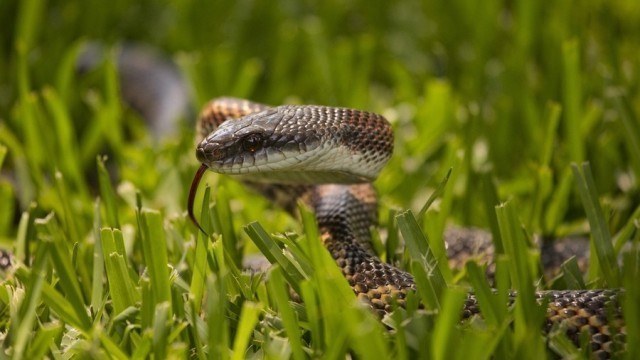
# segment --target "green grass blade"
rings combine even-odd
[[[564,359],[579,359],[584,358],[584,356],[571,340],[567,338],[566,333],[566,329],[560,326],[552,330],[549,334],[549,347],[555,351],[559,355]]]
[[[556,139],[557,129],[559,123],[562,110],[561,106],[554,102],[549,102],[547,105],[546,124],[543,141],[542,149],[540,159],[540,164],[543,166],[549,166],[552,159],[554,148],[554,143]]]
[[[120,228],[119,218],[117,204],[116,195],[111,183],[110,177],[105,165],[106,157],[99,157],[97,159],[98,175],[100,194],[105,208],[106,218],[105,225],[115,228]]]
[[[467,293],[464,290],[448,288],[443,295],[443,305],[436,321],[431,347],[433,352],[433,359],[449,359],[460,340],[458,328],[460,319],[460,311]]]
[[[596,256],[601,270],[605,280],[609,286],[616,287],[620,285],[620,278],[618,265],[611,240],[611,236],[598,200],[597,192],[589,164],[583,162],[581,170],[576,163],[571,165],[578,188],[589,222],[591,233],[592,245],[596,250]]]
[[[101,234],[101,230],[100,202],[97,198],[94,204],[94,212],[93,235],[95,240],[94,244],[93,255],[92,289],[91,296],[91,308],[94,312],[98,310],[103,301],[104,291],[104,276],[105,270]]]
[[[15,193],[13,187],[10,183],[0,180],[0,234],[7,234],[10,230],[13,224],[15,211],[15,203],[14,205]]]
[[[227,306],[226,294],[224,281],[219,278],[218,274],[212,274],[208,277],[207,284],[208,293],[207,302],[207,312],[208,316],[207,320],[208,330],[208,359],[229,359],[229,321],[225,313]]]
[[[121,360],[125,360],[130,359],[111,338],[107,334],[103,332],[99,332],[98,337],[101,343],[105,350],[109,355],[111,357],[115,359]]]
[[[90,323],[83,324],[83,320],[81,320],[71,303],[54,288],[54,287],[47,283],[44,283],[42,291],[42,298],[45,304],[65,322],[84,332],[88,332]],[[23,268],[21,268],[16,271],[16,276],[22,283],[27,283],[31,272]]]
[[[495,212],[495,207],[500,204],[498,193],[493,176],[489,173],[484,173],[481,177],[483,201],[484,208],[487,216],[492,236],[492,240],[494,245],[496,254],[504,254],[504,247],[500,235],[500,230]]]
[[[391,208],[388,213],[386,231],[387,235],[386,244],[385,242],[386,261],[389,263],[396,263],[397,259],[397,254],[399,242],[399,231],[397,227],[397,222],[396,218],[397,214],[397,210]]]
[[[300,283],[300,288],[301,290],[300,295],[305,305],[305,309],[308,321],[308,325],[310,330],[311,344],[313,350],[313,354],[319,354],[324,336],[322,330],[323,329],[322,318],[320,315],[320,311],[317,297],[314,290],[314,285],[309,280],[305,280]]]
[[[518,294],[515,306],[515,340],[517,345],[516,354],[532,354],[536,356],[544,353],[544,345],[539,334],[539,330],[542,325],[544,310],[536,301],[534,295],[533,279],[537,278],[531,272],[536,267],[531,265],[531,258],[528,253],[528,246],[522,230],[519,225],[514,207],[509,203],[505,203],[496,207],[497,217],[506,254],[509,260],[508,264],[512,283]]]
[[[434,192],[430,196],[420,210],[418,214],[417,218],[422,218],[434,201],[444,193],[445,187],[448,182],[451,175],[453,169],[449,168],[444,178],[438,185]]]
[[[58,166],[62,169],[65,176],[69,178],[74,186],[75,190],[79,192],[84,196],[87,190],[85,183],[82,178],[82,171],[80,167],[81,163],[76,140],[77,138],[69,112],[65,105],[59,97],[55,89],[48,87],[42,91],[44,103],[50,115],[51,121],[54,126],[55,134],[57,139]]]
[[[241,253],[238,244],[240,243],[236,237],[233,221],[233,214],[229,204],[229,200],[226,196],[226,188],[221,186],[216,193],[216,202],[212,214],[216,220],[213,224],[218,224],[217,228],[214,228],[216,232],[222,235],[222,240],[229,255],[233,260],[236,265],[240,266],[241,260]]]
[[[46,259],[42,259],[36,262],[27,282],[28,290],[22,303],[21,318],[17,319],[14,325],[15,329],[14,337],[12,337],[13,343],[13,358],[18,359],[22,359],[28,349],[26,349],[27,344],[31,338],[31,330],[36,319],[36,309],[40,300],[45,275],[44,271],[44,267],[46,263]],[[44,253],[38,254],[44,256]]]
[[[562,271],[564,280],[566,283],[566,289],[586,289],[586,285],[583,279],[583,275],[580,270],[575,256],[573,256],[561,264]]]
[[[242,307],[241,313],[236,334],[233,345],[233,354],[231,358],[233,360],[240,360],[245,358],[246,350],[250,340],[252,337],[253,330],[258,320],[258,316],[261,310],[260,305],[252,302],[245,302]]]
[[[275,297],[275,301],[277,305],[278,311],[283,322],[290,344],[294,359],[299,360],[305,359],[305,357],[301,341],[302,336],[296,316],[289,303],[289,297],[287,293],[287,289],[282,271],[275,265],[269,272],[268,288],[271,294]]]
[[[160,359],[163,359],[167,357],[167,349],[169,345],[168,338],[170,329],[169,325],[169,321],[171,314],[171,305],[167,302],[161,302],[156,305],[155,309],[153,331],[153,351],[155,356]]]
[[[428,305],[433,309],[437,309],[440,303],[441,297],[447,285],[443,276],[440,268],[448,265],[445,257],[440,261],[434,257],[427,240],[411,211],[409,210],[401,213],[396,217],[400,231],[405,241],[410,256],[413,262],[412,268],[416,277],[416,281],[419,291],[425,300],[429,301]],[[419,264],[423,271],[419,270],[415,264]],[[416,272],[420,271],[421,275]]]
[[[50,257],[59,279],[59,286],[63,289],[65,297],[69,300],[78,318],[82,323],[84,328],[88,328],[91,322],[86,312],[85,305],[85,301],[77,275],[71,261],[68,243],[64,235],[59,227],[53,214],[51,214],[43,219],[37,219],[35,223],[40,241],[49,242]]]
[[[195,253],[194,252],[193,271],[190,287],[190,293],[192,295],[196,311],[200,312],[206,281],[208,268],[207,267],[207,243],[210,238],[200,231],[197,231]],[[208,206],[210,197],[210,188],[206,187],[202,203],[200,219],[201,225],[205,229],[211,229],[210,218],[210,207]]]
[[[18,16],[15,36],[16,44],[26,50],[30,50],[34,44],[37,34],[41,27],[43,14],[45,9],[45,2],[38,0],[27,0],[19,2]]]
[[[151,281],[151,288],[156,307],[163,302],[168,302],[171,310],[171,285],[169,281],[168,257],[162,216],[159,212],[152,210],[143,210],[141,217],[141,224],[142,244],[144,251],[144,256],[147,267],[147,271]]]
[[[122,237],[122,233],[116,229],[111,229],[103,228],[101,231],[101,236],[103,248],[103,255],[105,263],[107,278],[109,284],[110,294],[116,314],[120,313],[129,307],[134,306],[140,295],[136,289],[130,277],[129,270],[127,266],[123,249],[119,249]]]
[[[80,232],[76,214],[73,212],[71,204],[71,197],[66,183],[62,173],[56,171],[55,174],[56,189],[58,194],[60,204],[62,205],[63,211],[65,230],[69,237],[69,241],[73,244],[77,244],[81,241],[80,236]]]
[[[469,280],[473,286],[475,296],[477,297],[479,306],[480,306],[483,317],[489,326],[497,327],[505,318],[506,313],[502,311],[504,307],[497,304],[495,300],[496,298],[486,282],[486,276],[479,266],[474,262],[467,262],[466,269]]]
[[[255,222],[244,227],[244,229],[254,243],[272,264],[278,264],[283,270],[284,275],[290,285],[296,287],[297,285],[304,277],[300,270],[282,252],[282,251],[275,241],[269,236],[259,223]]]
[[[63,325],[60,323],[47,323],[40,326],[33,339],[25,356],[28,359],[42,359],[50,350],[57,338],[59,338],[63,331]]]

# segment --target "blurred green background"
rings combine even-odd
[[[549,5],[534,1],[404,1],[396,3],[377,1],[123,1],[9,1],[0,2],[0,18],[3,30],[0,36],[0,113],[3,143],[10,143],[9,166],[19,171],[19,181],[30,186],[20,191],[22,210],[32,199],[46,204],[47,177],[56,169],[77,174],[75,187],[82,188],[84,176],[93,177],[95,155],[108,152],[120,174],[153,197],[159,178],[174,164],[185,181],[189,171],[179,159],[188,159],[188,167],[196,166],[187,144],[197,111],[210,98],[223,95],[242,97],[270,104],[307,103],[353,107],[383,113],[395,124],[397,142],[395,156],[378,183],[389,202],[408,208],[441,179],[448,167],[454,167],[452,216],[464,223],[483,225],[480,179],[486,174],[495,179],[501,199],[521,198],[525,221],[535,232],[554,233],[560,224],[584,217],[568,169],[571,162],[591,161],[599,192],[604,195],[614,229],[624,222],[639,199],[637,178],[640,171],[639,92],[640,3],[631,0],[556,1]],[[81,45],[90,41],[110,46],[125,43],[148,44],[177,62],[191,89],[191,110],[173,139],[183,144],[165,167],[150,166],[158,152],[140,150],[145,131],[127,109],[122,109],[107,70],[81,76],[73,69]],[[57,115],[47,101],[54,96],[73,126],[67,132],[68,154],[55,143],[62,138],[52,118]],[[185,200],[177,193],[176,211]],[[91,127],[102,120],[101,131]],[[141,145],[128,148],[130,139]]]
[[[454,294],[449,320],[454,332],[433,332],[433,318],[412,310],[405,331],[387,332],[365,313],[347,311],[326,317],[288,302],[282,276],[265,285],[251,276],[231,276],[221,263],[229,261],[230,272],[252,245],[242,226],[258,219],[269,232],[290,231],[304,233],[300,223],[230,179],[212,174],[206,176],[214,198],[212,225],[223,241],[206,243],[186,218],[187,191],[197,165],[194,153],[194,122],[200,108],[214,96],[235,96],[269,104],[300,103],[353,107],[385,114],[396,133],[395,154],[376,182],[380,195],[381,222],[389,236],[386,246],[377,240],[373,248],[387,260],[399,259],[398,232],[391,215],[401,208],[419,210],[451,168],[451,178],[421,222],[428,236],[437,239],[447,222],[496,229],[494,205],[507,200],[528,233],[555,236],[588,232],[589,226],[570,164],[589,161],[607,225],[615,236],[617,249],[636,233],[640,208],[640,2],[633,0],[572,0],[322,1],[84,0],[0,0],[0,247],[11,250],[21,267],[0,286],[0,330],[9,330],[3,347],[25,357],[49,354],[58,349],[75,354],[108,357],[181,355],[229,353],[232,338],[237,357],[249,342],[252,353],[286,356],[293,352],[342,357],[352,353],[349,343],[375,358],[378,345],[401,358],[429,354],[430,343],[441,355],[457,349],[461,357],[484,350],[488,357],[499,340],[498,358],[529,351],[526,342],[514,342],[506,326],[459,329],[457,314],[464,292]],[[187,86],[189,104],[167,137],[156,138],[139,113],[129,108],[122,94],[144,81],[123,71],[117,51],[128,46],[146,47],[177,67]],[[290,306],[299,315],[303,331],[294,320],[291,346],[275,316]],[[104,53],[87,72],[77,66],[88,43],[103,45]],[[439,339],[464,333],[475,340],[458,347]],[[339,347],[324,341],[322,331],[343,333]],[[334,283],[319,279],[308,293],[323,301],[321,288]],[[162,96],[165,85],[147,89],[166,103],[175,98]],[[373,330],[375,341],[358,325],[365,317]],[[588,286],[607,285],[595,270]],[[324,309],[343,309],[325,298]],[[259,312],[262,324],[252,333]],[[632,284],[634,272],[627,272],[627,284]],[[277,312],[272,298],[281,295]]]

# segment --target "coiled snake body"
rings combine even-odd
[[[203,140],[197,145],[196,156],[202,165],[194,181],[189,208],[192,219],[193,190],[205,169],[239,177],[248,185],[289,211],[294,212],[296,201],[301,199],[309,205],[315,213],[324,244],[338,264],[356,295],[381,314],[390,311],[395,300],[402,307],[406,294],[417,290],[413,278],[410,274],[382,261],[370,250],[369,227],[376,223],[377,196],[371,183],[390,157],[393,149],[393,134],[387,121],[380,115],[351,109],[320,106],[282,106],[274,108],[240,99],[220,98],[210,102],[201,113],[198,131]],[[619,297],[621,293],[617,290],[539,291],[536,297],[549,299],[546,331],[560,321],[567,325],[569,336],[577,345],[580,331],[586,329],[590,335],[590,345],[595,354],[607,357],[614,343],[624,342],[624,332]],[[474,296],[470,294],[462,311],[465,317],[479,312]],[[617,331],[609,329],[614,321]],[[615,339],[611,334],[617,332]]]

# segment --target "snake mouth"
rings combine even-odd
[[[199,184],[205,172],[208,168],[206,164],[201,164],[201,165],[196,172],[192,181],[189,191],[187,209],[188,207],[188,215],[190,219],[198,228],[201,231],[208,236],[208,234],[203,228],[198,221],[195,216],[193,210],[195,198]]]

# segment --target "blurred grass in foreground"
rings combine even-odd
[[[595,259],[585,283],[567,265],[563,283],[589,287],[624,286],[628,339],[640,339],[640,271],[637,251],[625,256],[621,268],[613,259],[627,241],[638,243],[640,152],[640,53],[640,6],[634,1],[558,1],[551,5],[532,0],[477,2],[468,1],[379,3],[356,1],[297,2],[119,1],[112,3],[23,0],[0,3],[0,133],[0,245],[13,251],[18,262],[0,286],[0,325],[4,355],[21,358],[81,356],[122,358],[169,357],[307,357],[344,358],[348,352],[361,357],[503,358],[544,356],[535,301],[525,296],[513,312],[506,309],[506,288],[530,294],[537,278],[535,252],[523,247],[521,225],[530,233],[557,235],[593,230]],[[311,216],[303,211],[302,225],[228,179],[210,174],[211,191],[204,191],[200,219],[215,235],[212,242],[198,234],[184,216],[187,188],[196,166],[191,118],[172,138],[154,147],[139,118],[121,104],[116,67],[112,58],[83,78],[74,69],[80,46],[87,40],[111,43],[127,40],[155,45],[177,61],[192,84],[195,110],[213,96],[232,95],[273,104],[296,102],[355,107],[383,113],[396,130],[396,153],[376,184],[381,195],[381,213],[389,242],[378,248],[387,259],[402,259],[417,279],[419,293],[384,321],[390,332],[352,297],[345,281],[319,244]],[[478,266],[470,263],[463,278],[452,277],[447,265],[426,257],[431,246],[436,256],[443,227],[450,221],[489,228],[503,243],[507,257],[498,260],[497,295],[493,298]],[[469,284],[474,287],[488,318],[460,326],[457,312]],[[240,272],[241,254],[258,249],[278,264],[264,277]],[[421,217],[400,209],[418,209],[446,176],[450,178],[437,199]],[[558,335],[552,338],[555,351],[567,357],[579,352]],[[297,290],[304,304],[290,302],[286,284]],[[629,341],[629,358],[639,354],[638,343]],[[571,169],[571,162],[588,161],[592,167]],[[421,300],[430,311],[416,309]]]

